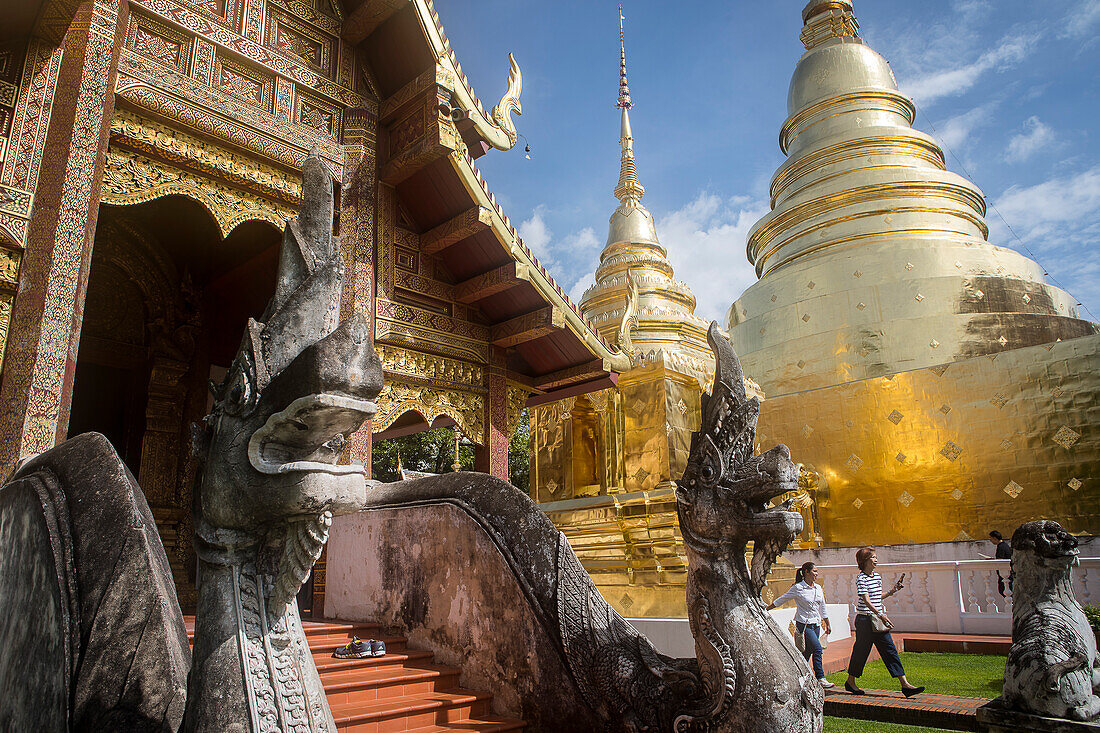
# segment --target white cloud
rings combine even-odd
[[[1012,162],[1021,162],[1027,159],[1040,150],[1052,144],[1055,140],[1056,136],[1052,128],[1041,122],[1037,116],[1033,116],[1024,122],[1024,131],[1012,137],[1005,152],[1005,158]]]
[[[580,231],[564,238],[557,247],[573,255],[585,255],[593,251],[598,251],[601,247],[601,243],[597,237],[593,227],[586,227]]]
[[[594,284],[595,280],[594,273],[588,273],[576,281],[568,293],[571,300],[575,303],[579,303],[585,291]]]
[[[953,5],[955,11],[967,16],[973,16],[984,15],[993,8],[992,3],[988,0],[957,0]]]
[[[1100,311],[1100,267],[1095,254],[1100,247],[1100,164],[1082,172],[1061,176],[1027,187],[1013,186],[996,199],[988,217],[991,242],[1024,250],[996,215],[998,211],[1026,246],[1059,283],[1096,313]]]
[[[1100,165],[1077,174],[1053,179],[1028,187],[1012,186],[994,202],[997,208],[1019,234],[1021,229],[1029,234],[1046,223],[1084,222],[1088,219],[1100,220]]]
[[[1064,27],[1060,36],[1064,38],[1084,38],[1092,35],[1094,26],[1100,21],[1100,0],[1083,0],[1074,7],[1066,17]]]
[[[540,205],[529,218],[523,221],[518,228],[520,237],[541,263],[559,283],[563,285],[584,276],[578,273],[593,273],[602,244],[592,227],[585,227],[579,231],[561,238],[556,238],[545,219],[546,209]],[[570,296],[575,302],[579,299],[572,296],[579,283],[570,290]]]
[[[551,259],[549,248],[551,237],[550,231],[543,217],[545,211],[544,207],[540,206],[535,209],[530,218],[522,222],[518,228],[520,236],[527,246],[545,266],[549,266]]]
[[[962,147],[976,128],[988,121],[993,105],[985,105],[948,119],[936,130],[941,144],[950,149],[957,150]]]
[[[1010,36],[1003,38],[998,46],[985,52],[976,61],[953,68],[943,69],[907,80],[901,86],[901,90],[910,96],[919,104],[928,105],[941,98],[960,94],[972,88],[983,74],[989,71],[1003,71],[1019,63],[1031,53],[1041,36],[1041,32],[1028,36]]]
[[[757,277],[745,254],[747,236],[752,227],[769,209],[767,202],[743,197],[725,199],[704,191],[683,207],[658,219],[656,223],[659,237],[666,248],[677,278],[685,282],[694,292],[697,298],[696,313],[703,318],[724,323],[726,310]]]

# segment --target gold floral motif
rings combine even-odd
[[[514,435],[519,423],[529,395],[528,391],[519,387],[509,386],[507,393],[507,408],[506,429],[509,440]]]
[[[445,390],[425,385],[391,380],[386,382],[377,401],[379,408],[372,422],[372,431],[376,433],[382,432],[404,413],[411,411],[418,413],[429,424],[442,415],[450,417],[468,439],[480,445],[484,445],[484,399],[481,395],[453,390]]]
[[[215,217],[224,238],[236,225],[249,220],[261,220],[270,222],[280,229],[297,213],[290,207],[249,193],[187,171],[172,168],[165,163],[152,160],[141,155],[120,149],[109,148],[102,190],[101,202],[117,205],[128,205],[141,203],[172,194],[184,195],[201,203]]]
[[[5,349],[9,331],[12,307],[12,296],[8,294],[0,294],[0,366],[2,366],[3,353]]]
[[[585,395],[595,412],[602,414],[607,411],[609,400],[610,390],[602,390]]]
[[[962,447],[951,441],[948,441],[940,451],[940,454],[949,460],[954,461],[961,455]]]
[[[387,344],[376,344],[376,349],[384,370],[394,372],[401,372],[432,380],[444,380],[479,387],[485,387],[485,372],[482,366],[450,358],[426,354]]]
[[[1062,426],[1053,436],[1053,440],[1067,449],[1072,448],[1081,437],[1080,433],[1066,426]]]
[[[19,277],[19,269],[21,258],[21,254],[16,251],[0,248],[0,280],[8,282],[12,284],[17,284]]]

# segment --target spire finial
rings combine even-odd
[[[620,177],[613,194],[624,204],[636,205],[645,193],[637,178],[635,167],[632,135],[628,111],[633,106],[626,78],[625,41],[623,25],[625,18],[620,3],[619,8],[620,34],[620,77],[618,102],[615,106],[621,109],[621,128],[620,141],[622,148]]]
[[[622,5],[620,3],[619,8],[620,32],[620,77],[618,103],[615,106],[622,109],[630,109],[633,105],[628,88],[625,55],[624,17]]]

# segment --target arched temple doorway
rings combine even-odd
[[[219,381],[233,360],[248,317],[259,318],[274,290],[281,232],[268,222],[244,221],[223,238],[216,222],[201,204],[177,194],[130,206],[101,205],[91,262],[73,390],[69,436],[93,430],[106,434],[141,485],[156,521],[173,572],[181,605],[186,609],[194,605],[194,551],[192,545],[192,490],[196,465],[191,453],[190,426],[205,417],[210,405],[208,380]]]

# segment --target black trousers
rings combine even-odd
[[[903,676],[905,672],[890,633],[876,633],[872,628],[870,615],[858,614],[855,619],[856,640],[852,650],[848,671],[851,676],[859,678],[862,674],[872,646],[878,649],[879,653],[889,672],[895,678]]]

